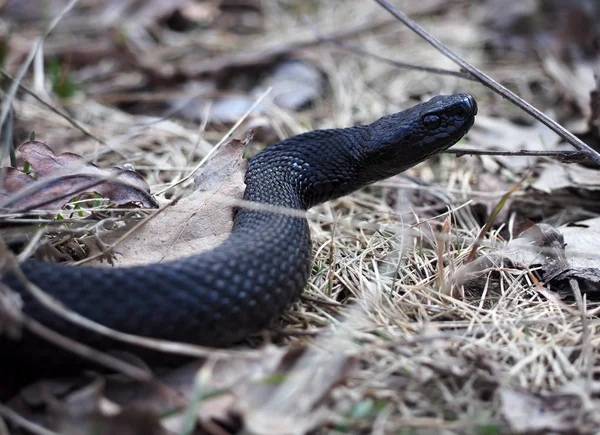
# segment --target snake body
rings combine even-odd
[[[168,262],[125,268],[70,267],[33,260],[26,260],[20,267],[28,279],[75,312],[117,331],[151,337],[219,347],[233,344],[266,327],[299,297],[308,280],[311,262],[311,239],[307,219],[298,215],[253,209],[239,209],[236,214],[231,235],[220,245],[210,251]],[[363,186],[399,173],[456,143],[472,127],[477,109],[474,99],[468,93],[437,97],[398,113],[384,117],[370,124],[341,129],[317,130],[289,138],[269,147],[251,159],[246,176],[244,200],[302,211],[322,202],[347,194]],[[25,315],[67,337],[100,349],[118,348],[116,341],[78,327],[54,314],[33,298],[14,276],[6,275],[1,280],[21,296]],[[0,356],[6,360],[32,362],[39,365],[60,364],[64,354],[56,347],[25,331],[19,342],[0,337]]]

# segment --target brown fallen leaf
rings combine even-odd
[[[322,348],[312,347],[289,351],[269,378],[264,379],[259,383],[255,383],[235,404],[234,409],[243,421],[247,433],[274,434],[308,433],[329,420],[330,412],[327,401],[333,389],[347,379],[350,374],[356,370],[358,359],[345,351],[345,340],[334,340],[329,341],[328,346]]]
[[[151,410],[160,414],[170,413],[162,422],[165,428],[175,433],[180,433],[189,412],[193,413],[201,423],[213,420],[233,422],[231,412],[236,401],[253,389],[255,384],[270,376],[275,372],[281,361],[288,354],[288,350],[269,345],[257,351],[241,352],[226,358],[190,362],[161,376],[157,384],[135,384],[130,381],[116,378],[107,380],[106,398],[121,407]],[[173,395],[165,394],[164,386],[177,394],[178,401],[173,401]],[[196,406],[194,410],[189,410],[189,406]],[[172,412],[177,408],[180,412]]]
[[[62,401],[51,397],[47,397],[49,411],[50,427],[58,433],[66,433],[75,435],[94,433],[99,435],[118,434],[128,435],[165,434],[157,415],[153,411],[136,408],[121,409],[112,405],[103,404],[104,382],[100,377],[87,385],[67,395]]]
[[[600,287],[600,257],[598,253],[597,242],[600,235],[600,217],[577,222],[561,228],[559,230],[564,238],[565,244],[564,254],[568,267],[557,270],[552,277],[554,283],[561,295],[572,297],[572,291],[568,280],[576,278],[582,291],[588,294],[588,299],[596,301],[599,297]]]
[[[247,165],[241,154],[252,137],[248,136],[244,141],[232,140],[224,144],[195,178],[196,189],[193,193],[163,211],[147,222],[114,248],[115,257],[113,264],[119,266],[140,265],[178,258],[212,248],[224,240],[231,231],[233,220],[232,205],[226,199],[242,199],[244,188],[244,176]],[[124,228],[118,232],[112,233],[102,242],[110,244],[128,229]]]
[[[529,392],[508,387],[500,388],[501,409],[504,417],[511,429],[511,433],[582,433],[577,430],[585,410],[581,398],[574,394],[533,394]]]
[[[565,150],[570,149],[565,145],[560,145],[557,137],[540,123],[535,123],[530,126],[520,125],[509,120],[486,116],[478,117],[477,123],[470,133],[471,140],[480,148],[490,150],[509,151],[513,152],[525,149],[538,150]],[[514,169],[527,169],[536,162],[536,158],[529,156],[496,156],[492,158],[507,167]],[[489,163],[489,158],[484,163]]]
[[[516,238],[510,241],[502,250],[490,254],[484,259],[483,266],[486,267],[508,261],[516,267],[525,267],[536,270],[544,284],[561,297],[572,300],[573,294],[569,279],[576,279],[582,292],[587,294],[589,300],[598,300],[600,285],[600,257],[597,253],[597,241],[600,236],[600,218],[593,218],[556,228],[548,224],[542,223],[533,225]]]
[[[314,347],[279,348],[270,345],[258,350],[220,359],[193,362],[170,372],[160,379],[160,385],[166,386],[178,394],[184,406],[179,405],[180,412],[170,412],[169,417],[162,420],[163,427],[174,433],[181,433],[183,427],[189,423],[190,415],[196,417],[200,425],[205,426],[217,421],[236,427],[241,423],[248,432],[266,434],[293,433],[306,433],[328,419],[329,413],[328,399],[333,389],[345,380],[356,368],[357,359],[345,349],[346,341],[338,340],[325,349]],[[107,399],[123,408],[145,409],[162,415],[178,406],[156,384],[134,385],[130,382],[113,379],[108,382],[106,393]]]
[[[34,168],[37,180],[13,168],[3,168],[3,189],[0,193],[0,210],[6,212],[24,212],[36,209],[47,210],[47,215],[52,216],[72,199],[84,193],[94,192],[120,205],[139,203],[146,208],[155,208],[159,206],[149,192],[149,187],[143,178],[134,171],[117,168],[99,168],[82,157],[72,153],[64,153],[56,156],[46,144],[36,141],[27,141],[18,148],[25,160]]]
[[[586,218],[600,210],[600,202],[597,195],[599,188],[600,178],[598,170],[576,165],[540,164],[540,171],[536,180],[531,184],[520,202],[515,202],[519,210],[526,210],[530,219],[537,220],[541,218],[547,220],[552,217],[560,222],[575,221]]]

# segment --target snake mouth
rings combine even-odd
[[[462,98],[461,103],[464,106],[465,110],[473,116],[477,115],[478,111],[478,107],[476,102],[474,98],[469,94],[464,93],[466,94],[460,94]]]
[[[458,110],[462,110],[466,115],[467,122],[463,123],[462,133],[459,139],[463,137],[471,128],[474,124],[476,116],[478,112],[478,106],[474,98],[470,94],[465,93],[457,95],[461,98],[456,104],[454,111],[458,106]]]

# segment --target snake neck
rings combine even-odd
[[[251,160],[245,179],[246,187],[244,199],[258,203],[284,207],[294,210],[306,210],[315,205],[347,194],[368,183],[360,177],[359,170],[362,151],[372,137],[372,129],[368,126],[358,126],[350,128],[313,131],[287,139],[268,148]]]

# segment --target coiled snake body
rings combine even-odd
[[[311,261],[311,240],[307,220],[301,217],[267,211],[240,209],[237,213],[231,235],[221,245],[210,251],[169,262],[126,268],[69,267],[32,260],[25,261],[20,267],[28,279],[72,310],[99,323],[126,333],[213,346],[226,346],[268,326],[300,295],[308,279]],[[440,96],[396,114],[384,117],[369,125],[341,129],[319,130],[289,138],[266,149],[251,160],[246,176],[245,200],[303,211],[316,204],[344,195],[370,183],[395,175],[456,143],[472,127],[477,109],[474,99],[466,93],[448,96]],[[101,349],[118,347],[114,341],[76,326],[52,313],[31,296],[13,276],[3,276],[2,281],[20,294],[24,302],[24,313],[62,335]],[[0,357],[43,365],[60,359],[62,354],[59,349],[26,332],[18,343],[0,336]]]

